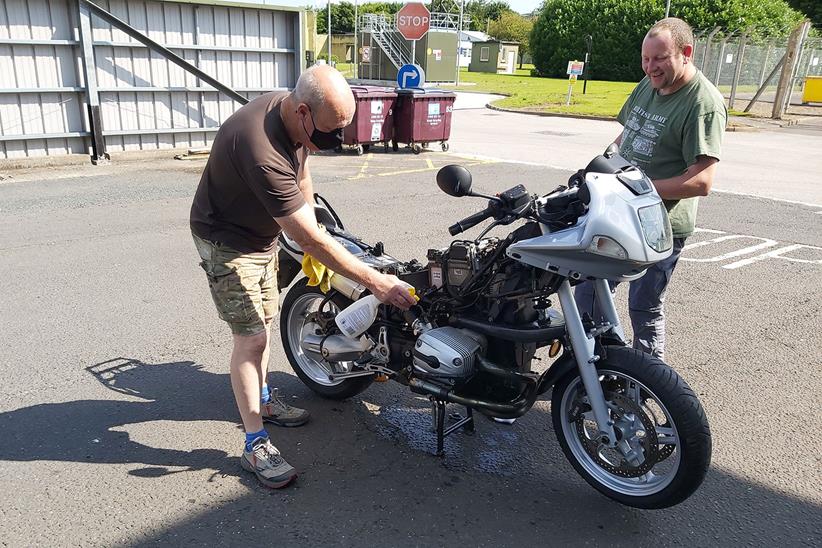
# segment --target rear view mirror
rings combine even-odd
[[[437,174],[436,178],[438,186],[442,191],[451,196],[458,197],[462,197],[471,194],[472,177],[469,171],[462,166],[453,164],[442,167]]]

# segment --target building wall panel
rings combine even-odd
[[[0,45],[0,158],[89,153],[90,146],[85,87],[80,56],[77,0],[0,0],[0,38],[19,42]],[[208,146],[219,124],[238,109],[240,105],[96,16],[91,17],[96,82],[99,89],[100,112],[107,148],[111,151]],[[267,90],[292,88],[295,84],[301,61],[299,12],[223,5],[155,0],[95,0],[99,5],[202,70],[252,99]],[[53,42],[43,44],[31,40]]]

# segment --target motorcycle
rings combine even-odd
[[[318,196],[317,217],[330,234],[363,262],[383,272],[392,273],[415,288],[419,303],[407,311],[381,304],[375,322],[357,339],[343,335],[335,322],[336,315],[367,293],[366,288],[336,273],[327,294],[300,278],[286,293],[280,316],[280,331],[287,358],[300,380],[323,398],[344,399],[364,391],[378,376],[395,380],[431,400],[439,456],[443,454],[444,438],[460,429],[474,431],[474,411],[500,419],[519,418],[531,409],[538,397],[550,390],[552,426],[566,458],[586,481],[603,494],[623,504],[644,509],[664,508],[680,503],[694,493],[706,475],[711,459],[711,433],[700,401],[685,381],[662,360],[627,346],[608,282],[627,282],[641,277],[649,266],[671,255],[672,233],[665,206],[645,173],[610,149],[545,197],[530,194],[521,184],[492,197],[473,191],[471,174],[459,165],[444,166],[436,176],[439,189],[454,197],[472,196],[488,200],[487,207],[448,228],[453,237],[490,218],[494,221],[475,239],[452,241],[446,249],[429,249],[426,261],[401,261],[387,254],[382,243],[370,245],[348,231],[329,203]],[[298,275],[303,256],[298,244],[282,233],[278,284],[284,289]],[[601,318],[579,313],[571,288],[585,279],[594,282]],[[552,362],[542,374],[530,369],[538,349],[545,347]],[[445,411],[447,403],[465,406],[467,412],[446,428]],[[487,236],[492,229],[516,223],[517,227],[503,237]],[[557,298],[562,312],[552,306]]]

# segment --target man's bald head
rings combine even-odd
[[[298,80],[292,96],[296,102],[306,104],[317,117],[317,121],[323,130],[331,130],[349,125],[354,115],[355,109],[355,101],[348,83],[339,71],[329,65],[315,65],[304,71]]]

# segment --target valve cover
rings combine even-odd
[[[482,352],[486,344],[483,336],[470,330],[451,327],[442,327],[430,330],[424,333],[417,339],[413,353],[413,363],[416,371],[433,376],[451,378],[463,378],[468,376],[473,372],[476,356]]]

